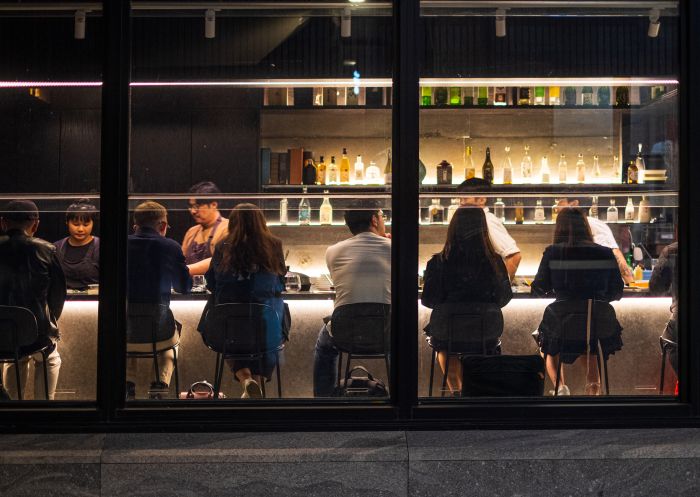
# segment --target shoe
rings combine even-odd
[[[560,385],[558,389],[558,396],[569,396],[571,395],[569,387],[566,385]],[[549,394],[550,396],[554,396],[555,394],[554,390],[549,390]]]
[[[161,400],[167,396],[168,392],[169,385],[163,382],[160,381],[156,382],[152,382],[149,391],[148,398],[154,400]]]
[[[590,382],[585,385],[585,394],[588,395],[595,396],[599,396],[601,393],[601,386],[600,382]]]
[[[247,399],[247,398],[260,399],[262,398],[262,391],[258,382],[250,378],[244,381],[243,388],[243,393],[241,397]]]
[[[8,401],[12,400],[10,395],[3,385],[0,384],[0,401]]]
[[[135,400],[135,383],[128,381],[126,383],[126,401],[131,401]]]

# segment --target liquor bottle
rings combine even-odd
[[[356,161],[354,165],[354,175],[353,182],[356,184],[364,184],[365,175],[364,166],[361,155],[357,155]]]
[[[522,180],[525,184],[531,182],[533,169],[532,164],[532,160],[529,154],[529,146],[525,144],[524,151],[524,155],[521,161],[521,174]]]
[[[577,183],[585,183],[586,179],[586,167],[585,163],[583,159],[583,154],[579,153],[576,165],[577,177]]]
[[[456,106],[462,105],[461,91],[461,87],[450,87],[449,90],[449,104],[452,105],[458,105]]]
[[[641,264],[637,264],[633,272],[633,276],[635,281],[642,281],[643,279],[643,268]]]
[[[343,148],[341,157],[340,166],[340,184],[350,184],[350,164],[349,159],[347,156],[347,152],[346,148]]]
[[[391,151],[390,148],[387,152],[387,161],[385,165],[384,172],[384,182],[387,186],[392,184],[392,164]]]
[[[473,106],[474,104],[474,91],[473,87],[464,87],[462,90],[463,105],[468,106]]]
[[[558,165],[558,169],[559,183],[564,184],[568,182],[568,168],[567,163],[565,158],[565,154],[561,153]]]
[[[496,202],[494,204],[494,214],[501,222],[505,223],[505,205],[501,198],[497,198]]]
[[[600,177],[602,173],[601,172],[598,155],[594,155],[593,161],[594,177]]]
[[[512,163],[510,157],[510,146],[506,146],[504,150],[506,154],[502,167],[503,173],[503,184],[512,184]]]
[[[432,104],[432,91],[431,87],[422,87],[421,90],[421,105],[424,106],[431,106]]]
[[[638,184],[638,169],[636,164],[634,160],[631,160],[627,168],[627,184]]]
[[[618,213],[618,209],[615,205],[615,199],[611,199],[610,201],[610,205],[607,210],[607,217],[606,219],[608,223],[613,222],[618,222],[619,217]]]
[[[317,169],[314,164],[313,159],[309,158],[305,162],[302,173],[302,183],[305,185],[312,185],[316,184],[317,178]]]
[[[447,185],[452,184],[452,166],[447,160],[442,160],[437,167],[437,184],[442,185]]]
[[[477,104],[480,106],[486,106],[488,102],[488,87],[478,87],[478,93]]]
[[[564,93],[564,106],[575,106],[577,102],[577,91],[575,87],[570,86],[565,88]]]
[[[304,196],[302,197],[299,204],[298,213],[298,220],[300,225],[310,225],[311,215],[311,210],[309,200]],[[305,186],[303,189],[303,196],[307,194],[307,190]]]
[[[516,224],[523,224],[524,222],[524,207],[522,202],[521,201],[517,201],[515,205],[515,211],[514,220]]]
[[[466,150],[465,163],[466,161],[465,170],[465,180],[467,180],[475,177],[475,168],[472,155],[472,147],[467,145]]]
[[[597,196],[592,196],[592,200],[591,205],[588,216],[592,218],[598,219],[599,215],[599,211],[598,198]]]
[[[448,225],[451,222],[452,218],[460,206],[460,202],[459,198],[453,198],[452,197],[450,206],[448,208],[447,221]]]
[[[438,87],[434,89],[434,105],[438,106],[442,106],[447,105],[448,101],[448,89],[445,87]]]
[[[534,90],[534,105],[545,105],[545,88],[542,86],[536,86]]]
[[[651,213],[649,201],[647,200],[646,196],[643,196],[639,204],[638,213],[638,222],[643,223],[649,223],[651,219]]]
[[[558,199],[555,198],[554,201],[553,205],[551,207],[551,215],[552,223],[556,223],[557,218],[558,214]]]
[[[506,106],[507,104],[506,87],[496,87],[494,94],[494,106]]]
[[[279,216],[280,225],[286,225],[288,222],[288,199],[283,197],[280,201]]]
[[[482,178],[492,184],[493,184],[494,180],[494,167],[491,160],[490,152],[490,148],[488,146],[486,149],[486,155],[484,163],[482,167]]]
[[[324,160],[324,156],[320,155],[320,161],[317,167],[317,184],[321,185],[326,184],[326,174],[327,166]]]
[[[597,94],[598,98],[597,103],[599,107],[610,107],[610,86],[602,86],[598,88]]]
[[[634,221],[635,217],[635,209],[632,198],[628,196],[628,200],[625,209],[625,221]]]
[[[640,142],[638,145],[638,152],[637,156],[635,160],[635,164],[637,168],[638,180],[639,185],[645,183],[645,162],[642,156],[642,145]]]
[[[365,172],[365,184],[369,185],[372,184],[382,184],[382,176],[381,172],[379,168],[374,161],[370,161],[370,162]]]
[[[338,167],[335,162],[335,156],[331,156],[331,162],[328,164],[326,172],[326,185],[338,185],[340,180]]]
[[[541,198],[536,201],[536,205],[534,213],[534,219],[535,223],[540,224],[544,223],[546,219],[545,214],[545,212]]]
[[[444,210],[440,203],[440,199],[432,199],[431,204],[429,208],[429,216],[431,224],[442,224],[444,220]]]
[[[550,170],[548,164],[548,159],[546,155],[541,158],[541,183],[544,184],[549,184],[550,182]]]
[[[324,194],[323,201],[320,207],[319,212],[319,221],[321,225],[332,225],[332,215],[333,211],[328,195],[328,190],[324,190]]]
[[[619,181],[621,177],[621,164],[617,155],[614,155],[612,164],[611,173],[614,182],[615,181]]]
[[[615,106],[620,107],[629,107],[630,104],[629,91],[628,87],[622,86],[617,87],[615,94]]]
[[[530,88],[528,87],[520,87],[518,93],[518,105],[525,106],[530,105],[531,103]]]
[[[556,106],[560,105],[560,87],[558,86],[551,86],[553,87],[549,87],[549,105]]]
[[[581,104],[581,105],[586,106],[592,106],[593,104],[593,88],[590,86],[586,86],[582,88],[581,97],[582,95]]]

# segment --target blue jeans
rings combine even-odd
[[[332,337],[324,324],[319,333],[314,353],[313,384],[314,397],[327,397],[333,394],[337,381],[338,351],[334,345]]]

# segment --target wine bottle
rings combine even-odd
[[[392,184],[392,165],[391,150],[389,149],[387,153],[387,161],[384,170],[384,182],[387,186]]]
[[[465,170],[465,180],[467,180],[475,177],[475,168],[472,156],[472,147],[467,145],[465,155],[465,163],[466,161]]]
[[[438,164],[437,169],[437,184],[442,185],[447,185],[452,184],[452,165],[448,161],[444,160]]]
[[[486,155],[484,163],[482,167],[482,178],[492,184],[493,184],[494,180],[494,167],[491,160],[490,152],[490,148],[488,146],[486,149]]]
[[[309,158],[305,162],[302,173],[302,183],[305,185],[312,185],[316,184],[317,178],[317,169],[314,164],[313,159]]]
[[[532,160],[529,154],[529,146],[525,144],[524,151],[524,155],[521,161],[521,178],[524,183],[528,183],[531,181],[533,168],[532,165]]]
[[[321,185],[326,184],[326,174],[327,166],[324,160],[324,156],[322,154],[320,157],[320,161],[317,167],[317,184]]]
[[[558,169],[559,183],[564,184],[568,182],[568,166],[565,158],[565,154],[561,153],[558,165]]]
[[[504,150],[505,150],[506,155],[503,161],[502,169],[503,173],[503,184],[512,184],[512,162],[509,155],[510,151],[510,146],[506,146]]]

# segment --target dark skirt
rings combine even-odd
[[[271,377],[277,364],[277,354],[273,352],[267,352],[259,359],[227,359],[226,362],[233,373],[235,379],[235,372],[245,368],[250,369],[252,375],[261,376],[269,380]]]
[[[576,341],[571,341],[567,340],[566,351],[562,353],[562,345],[560,336],[552,333],[548,333],[546,328],[541,323],[536,339],[543,354],[554,356],[561,354],[562,363],[571,364],[579,357],[586,354],[585,336],[582,340]],[[610,335],[600,339],[600,343],[602,351],[603,357],[606,360],[617,351],[621,350],[623,345],[621,334],[622,328],[617,322],[617,329]],[[589,343],[591,356],[597,354],[597,341],[592,339]]]

